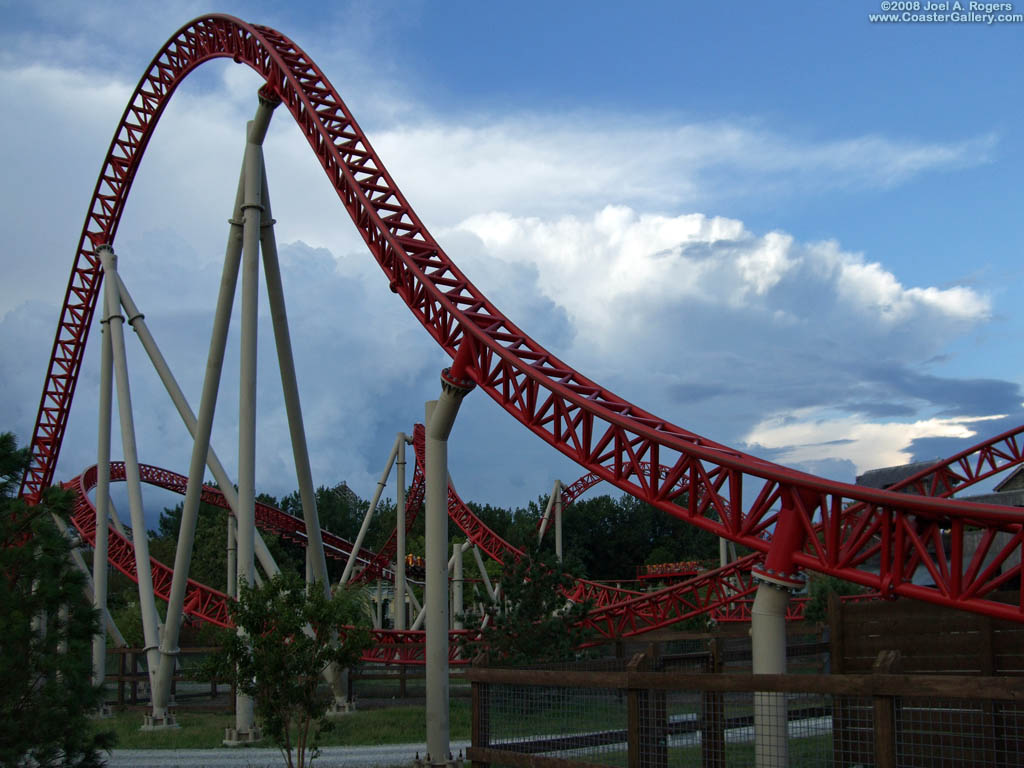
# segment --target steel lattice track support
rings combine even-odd
[[[709,611],[720,621],[748,621],[754,586],[749,570],[763,558],[757,552],[728,566],[654,593],[641,594],[581,580],[567,597],[576,601],[593,598],[598,609],[588,622],[604,637],[633,636]],[[374,633],[378,644],[364,655],[366,660],[423,664],[422,650],[415,647],[424,637],[419,632],[393,633]],[[227,627],[226,594],[191,581],[185,613]],[[87,496],[98,480],[95,466],[65,486],[77,491],[76,512],[72,521],[86,542],[93,543],[95,534],[95,512]],[[466,524],[475,517],[449,485],[449,509],[460,509],[462,531],[476,535],[480,544],[501,542],[491,551],[502,557],[514,557],[518,553],[477,520],[478,526]],[[305,540],[301,521],[272,507],[257,504],[257,519],[260,526],[301,543]],[[423,490],[423,425],[416,425],[412,434],[416,457],[414,475],[406,505],[409,526],[421,506]],[[147,465],[139,465],[143,481],[184,494],[186,477]],[[134,579],[134,559],[130,543],[112,530],[110,563]],[[348,542],[323,531],[328,555],[341,560],[352,547]],[[362,573],[387,574],[384,567],[391,561],[384,548],[376,557],[366,552],[368,564]],[[155,590],[158,596],[169,582],[169,569],[153,560]],[[218,490],[204,485],[203,502],[223,508],[230,508]],[[124,463],[111,463],[111,480],[124,480]],[[800,615],[803,602],[794,600],[787,610],[792,618]],[[393,532],[388,545],[393,556],[395,536]],[[454,644],[450,656],[457,663]],[[405,640],[413,646],[403,650]]]
[[[1024,459],[1020,448],[1024,429],[1022,425],[973,446],[949,458],[922,469],[890,487],[889,491],[946,498],[1021,463]],[[843,536],[854,540],[849,550],[857,546],[862,549],[858,564],[883,551],[882,536],[879,526],[867,524],[868,508],[863,504],[853,504],[842,511],[843,520],[832,528],[832,533],[841,528]],[[915,538],[916,546],[904,567],[905,578],[909,581],[918,565],[924,564],[938,583],[941,573],[950,574],[950,562],[956,558],[954,554],[946,557],[939,528],[933,525],[930,533],[932,552],[938,564],[929,561],[928,544],[919,537]],[[563,505],[567,506],[585,492],[605,479],[599,474],[591,471],[562,490]],[[989,529],[971,559],[969,573],[977,576],[983,562],[996,544],[997,529]],[[717,621],[750,621],[750,601],[739,601],[727,609],[715,609],[712,613]],[[998,574],[998,563],[990,563],[983,571],[997,585],[1011,579],[1016,571],[1010,569]],[[763,564],[765,553],[756,552],[734,563],[748,571]],[[645,475],[666,476],[671,469],[642,462],[641,468]],[[802,619],[802,603],[798,601],[795,606],[792,602],[785,613],[789,619]],[[1011,552],[1019,543],[1019,535],[999,545],[1004,554]],[[818,524],[813,529],[817,540],[825,537],[824,525]],[[959,532],[961,568],[965,562],[963,555],[963,527]],[[879,593],[872,593],[869,597],[873,599]]]
[[[604,602],[605,608],[596,612],[590,622],[603,637],[630,636],[662,627],[750,594],[754,588],[749,573],[734,565],[728,569],[712,572],[690,582],[638,597],[638,593],[612,589],[588,582],[579,582],[569,598],[577,601],[589,598]],[[410,664],[425,664],[423,631],[374,631],[375,644],[363,656],[364,660]],[[223,592],[189,579],[184,602],[184,614],[225,627],[231,627],[227,607],[229,597]],[[95,545],[95,510],[88,493],[97,485],[97,468],[93,467],[63,486],[75,492],[75,507],[71,522],[87,544]],[[136,580],[134,551],[130,542],[113,529],[108,534],[109,562],[131,579]],[[271,507],[257,507],[257,521],[269,530],[289,531],[296,540],[303,541],[302,522]],[[184,494],[186,478],[176,473],[142,464],[139,471],[143,482]],[[151,557],[154,595],[167,600],[173,575],[169,567]],[[230,508],[219,490],[204,485],[202,501],[225,509]],[[467,663],[458,654],[457,636],[467,633],[451,633],[449,658],[452,664]],[[123,462],[112,462],[110,478],[113,483],[126,479]],[[417,461],[412,488],[423,487],[422,465]],[[407,499],[408,518],[420,502],[411,493]],[[343,541],[324,531],[325,541]],[[331,549],[340,560],[344,554],[340,547]],[[635,599],[623,601],[622,596]]]

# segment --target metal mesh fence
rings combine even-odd
[[[910,768],[923,768],[1011,766],[1024,765],[1024,708],[1020,704],[985,701],[943,700],[902,697],[895,700],[896,758],[898,764]]]
[[[506,764],[492,755],[493,765],[628,766],[632,768],[661,768],[755,766],[762,768],[890,768],[1018,768],[1024,765],[1024,704],[1008,700],[949,699],[887,695],[858,696],[821,693],[821,685],[808,686],[819,692],[762,692],[725,690],[675,689],[489,683],[478,687],[479,704],[486,719],[485,738],[473,744],[505,752]]]
[[[485,685],[490,747],[522,754],[543,755],[607,765],[625,765],[623,757],[627,749],[627,696],[618,689]]]

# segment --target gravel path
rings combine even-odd
[[[106,764],[111,768],[279,768],[284,762],[279,749],[240,747],[215,749],[148,749],[142,750],[114,749]],[[417,753],[424,758],[426,744],[403,744],[397,745],[348,747],[324,747],[314,763],[315,768],[367,768],[411,765]],[[452,752],[464,752],[469,745],[469,741],[452,741]]]

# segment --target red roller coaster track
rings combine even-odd
[[[426,229],[391,178],[332,85],[304,52],[278,31],[214,14],[193,20],[176,33],[152,61],[125,110],[100,173],[78,247],[59,322],[31,446],[32,460],[21,493],[32,501],[52,480],[100,286],[101,270],[95,247],[113,242],[129,191],[156,123],[178,84],[198,65],[216,57],[229,57],[254,69],[295,119],[390,285],[443,350],[452,357],[461,346],[469,377],[522,425],[597,476],[660,509],[766,555],[765,569],[784,576],[803,567],[859,583],[891,596],[905,596],[1024,622],[1024,605],[1019,598],[1010,606],[990,596],[1019,578],[1024,516],[1015,509],[876,490],[834,482],[782,467],[703,438],[626,402],[561,362],[502,315],[460,271]],[[1021,443],[1012,435],[971,469],[986,472],[1021,461]],[[908,577],[921,564],[930,571],[935,586],[914,585]],[[965,531],[981,530],[981,546],[969,551]]]
[[[424,633],[420,631],[403,631],[374,630],[372,634],[374,643],[362,656],[365,661],[420,665],[424,663]],[[228,608],[229,597],[224,593],[189,578],[182,612],[189,618],[210,622],[223,627],[231,626]],[[95,465],[63,486],[77,492],[71,522],[87,544],[95,545],[96,525],[95,508],[89,498],[89,492],[96,486],[97,472]],[[257,523],[261,527],[302,543],[306,540],[304,522],[268,505],[258,503],[256,513]],[[135,554],[131,541],[114,530],[108,530],[108,558],[110,563],[133,581],[137,581]],[[139,465],[142,482],[184,494],[188,478],[170,471],[146,465]],[[150,557],[154,594],[164,600],[168,600],[173,574],[171,567]],[[423,483],[422,462],[417,462],[417,468],[407,500],[407,509],[412,517],[421,504]],[[346,557],[352,548],[352,544],[323,530],[324,545],[328,556],[339,558]],[[227,509],[227,501],[218,489],[204,485],[202,495],[203,502]],[[125,480],[124,462],[112,462],[110,478],[113,482]],[[450,661],[459,664],[457,636],[466,633],[454,632],[450,649]],[[360,552],[360,559],[371,564],[377,562],[377,557],[364,550]],[[422,437],[422,426],[417,430]]]

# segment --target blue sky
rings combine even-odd
[[[310,4],[221,3],[219,10],[284,31],[314,58],[345,99],[413,206],[466,273],[516,322],[579,370],[665,418],[725,443],[844,481],[873,466],[950,454],[989,434],[1021,423],[1024,409],[1020,314],[1024,124],[1017,92],[1023,24],[870,24],[878,2],[775,4],[398,2]],[[0,426],[29,438],[62,293],[96,173],[128,95],[149,60],[178,26],[210,9],[192,2],[30,5],[0,1],[3,197],[7,279],[0,286]],[[396,431],[409,429],[436,390],[443,358],[390,292],[289,119],[281,113],[268,136],[267,157],[317,484],[347,482],[368,497]],[[242,67],[219,61],[202,67],[175,95],[146,157],[116,243],[125,277],[193,401],[197,398],[225,228],[256,79]],[[465,497],[506,505],[522,504],[582,471],[531,438],[482,395],[468,397],[453,436],[452,474]],[[188,449],[151,376],[132,368],[143,460],[183,471]],[[274,494],[293,489],[269,343],[261,350],[261,485]],[[93,460],[97,345],[91,344],[60,467],[68,477]],[[214,439],[225,463],[232,467],[233,385],[226,384]]]

